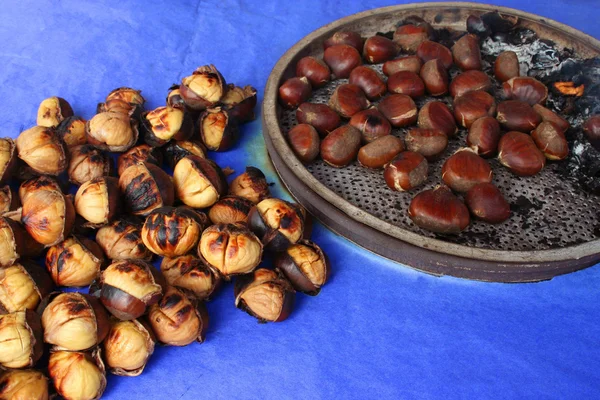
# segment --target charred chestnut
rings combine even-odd
[[[233,195],[229,195],[222,198],[210,208],[208,215],[209,218],[213,224],[224,223],[246,223],[248,219],[248,215],[250,210],[254,204],[253,202],[243,197]]]
[[[279,254],[275,260],[275,266],[282,271],[292,285],[296,290],[313,296],[318,294],[325,283],[329,274],[329,263],[327,258],[319,246],[312,242],[308,241],[302,241],[287,248],[285,252]]]
[[[393,190],[400,191],[408,191],[422,184],[427,180],[428,174],[428,165],[427,161],[421,154],[410,151],[404,151],[385,166],[384,174],[384,178],[388,187]]]
[[[15,143],[18,153],[18,157],[26,163],[36,174],[54,175],[58,175],[66,169],[68,163],[66,149],[64,143],[54,129],[37,126],[21,132],[15,141]]]
[[[305,217],[304,210],[297,204],[274,198],[262,200],[249,212],[249,227],[260,239],[267,249],[273,251],[283,251],[290,245],[298,242],[303,236],[305,224]]]
[[[228,112],[220,107],[208,109],[201,114],[198,120],[198,125],[199,135],[202,141],[208,150],[217,151],[224,151],[232,147],[238,135],[238,127],[237,122],[230,117]]]
[[[90,145],[80,145],[69,148],[70,157],[68,169],[69,181],[77,185],[80,185],[87,181],[109,175],[112,168],[112,159],[104,152]]]
[[[256,204],[270,196],[269,185],[263,172],[255,167],[249,166],[245,168],[245,172],[235,178],[231,183],[229,190],[229,194],[239,196],[247,199]]]
[[[387,83],[387,86],[390,93],[402,94],[410,96],[412,98],[417,98],[423,96],[425,93],[425,84],[420,76],[413,72],[407,71],[399,71],[389,76]]]
[[[397,72],[405,71],[412,72],[416,74],[419,74],[423,63],[418,56],[405,56],[399,58],[387,61],[383,64],[382,71],[386,76],[390,76]]]
[[[298,158],[303,163],[308,164],[314,160],[319,154],[320,140],[319,135],[313,126],[306,124],[298,124],[289,131],[287,135],[290,146]]]
[[[148,163],[138,163],[127,168],[119,177],[119,186],[125,203],[128,209],[135,215],[147,216],[151,212],[156,209],[165,206],[171,206],[174,201],[174,186],[170,176],[160,168],[155,165]]]
[[[106,383],[105,368],[100,353],[100,349],[98,348],[90,353],[86,352],[58,351],[51,352],[48,365],[48,373],[53,382],[57,392],[61,396],[66,399],[78,399],[95,400],[100,399],[106,387]]]
[[[155,339],[153,333],[150,328],[141,323],[137,320],[129,321],[113,321],[107,336],[103,343],[104,355],[106,362],[110,372],[116,375],[123,376],[139,376],[143,371],[149,358],[153,354],[155,346]]]
[[[188,155],[197,156],[201,158],[207,158],[206,151],[207,151],[203,144],[198,141],[190,140],[186,140],[182,141],[171,141],[163,148],[167,165],[168,165],[172,168],[183,158]]]
[[[108,225],[101,227],[96,234],[96,241],[107,257],[112,260],[138,259],[148,261],[152,260],[152,253],[144,244],[141,238],[141,225],[126,219],[119,219]]]
[[[281,274],[282,273],[262,268],[255,271],[253,274],[240,277],[236,281],[234,290],[236,307],[246,312],[250,315],[256,318],[261,322],[279,322],[285,320],[291,312],[295,293],[291,285]]]
[[[74,205],[77,213],[87,220],[91,227],[96,227],[101,226],[108,223],[113,220],[120,210],[120,203],[119,182],[117,178],[109,177],[99,177],[86,182],[79,187],[75,196]]]
[[[325,49],[323,57],[324,61],[331,69],[336,79],[341,79],[348,78],[352,70],[356,67],[362,64],[362,59],[358,49],[346,44],[335,44]]]
[[[496,111],[496,103],[493,97],[489,93],[481,91],[475,91],[471,92],[468,92],[459,97],[455,98],[453,104],[455,117],[461,126],[468,128],[478,119],[487,116],[493,116]]]
[[[180,93],[186,105],[192,109],[201,111],[208,107],[212,107],[219,102],[225,93],[226,87],[226,81],[214,65],[209,65],[200,67],[194,71],[191,75],[183,78],[180,87]]]
[[[86,123],[86,136],[89,143],[101,149],[116,152],[123,152],[134,146],[138,138],[138,124],[136,120],[128,116],[130,115],[117,112],[101,112],[95,116]]]
[[[85,131],[86,120],[80,117],[73,116],[65,119],[56,127],[56,132],[62,139],[67,147],[82,145],[86,144],[87,142]]]
[[[191,293],[199,300],[208,300],[220,285],[221,280],[218,272],[198,258],[191,255],[186,255],[173,258],[164,257],[161,266],[161,271],[167,280],[168,284],[185,290]]]
[[[35,241],[24,228],[20,223],[5,216],[0,218],[0,267],[7,267],[11,265],[20,258],[33,257],[38,255],[43,251],[43,246]]]
[[[397,54],[399,49],[397,44],[393,41],[383,36],[376,35],[371,37],[370,37],[365,41],[363,49],[363,56],[370,64],[379,64],[394,58]]]
[[[491,183],[478,183],[471,188],[466,194],[465,199],[467,206],[475,218],[482,220],[486,222],[495,224],[500,223],[508,219],[511,213],[510,206],[498,188]]]
[[[255,119],[254,109],[257,103],[257,92],[255,88],[249,85],[248,85],[243,88],[230,84],[227,91],[221,100],[223,107],[228,113],[231,118],[241,123],[245,123]]]
[[[457,197],[452,192],[448,187],[443,186],[439,186],[431,190],[425,190],[414,197],[410,204],[408,213],[410,218],[417,226],[430,231],[441,234],[457,234],[467,228],[470,222],[469,211],[463,202]]]
[[[451,97],[458,97],[468,92],[481,90],[482,91],[487,91],[492,88],[492,84],[487,74],[478,70],[471,70],[462,73],[455,77],[450,84],[449,89]]]
[[[117,162],[118,170],[118,174],[122,175],[127,168],[135,164],[142,163],[150,163],[160,167],[162,163],[162,155],[159,150],[146,144],[142,144],[131,148],[126,152],[119,155]],[[177,142],[171,142],[168,144],[175,143]]]
[[[499,123],[495,118],[488,116],[477,119],[471,126],[466,139],[468,147],[474,147],[479,155],[483,157],[492,157],[497,151],[498,143],[501,136],[501,132]]]
[[[419,75],[423,81],[428,93],[433,96],[440,96],[446,94],[448,91],[448,74],[440,59],[433,59],[424,63]]]
[[[349,118],[361,110],[368,108],[370,103],[367,99],[365,94],[361,88],[352,84],[342,84],[335,89],[329,100],[328,105],[334,110],[339,113],[342,117]]]
[[[13,140],[9,138],[0,138],[0,184],[7,182],[10,178],[17,164],[17,149],[15,144]]]
[[[351,31],[339,31],[334,33],[331,37],[327,39],[323,42],[323,46],[324,50],[332,46],[342,44],[348,45],[354,48],[359,51],[363,49],[363,38],[357,32]]]
[[[66,118],[73,116],[73,111],[69,103],[65,99],[58,97],[51,97],[43,100],[40,104],[37,114],[37,125],[44,127],[56,127]]]
[[[360,87],[364,92],[368,99],[374,100],[383,96],[387,90],[386,85],[379,73],[367,66],[358,66],[351,71],[349,78],[349,83]]]
[[[477,183],[488,183],[492,181],[493,174],[489,163],[478,155],[475,151],[469,148],[462,148],[457,151],[450,157],[446,160],[442,168],[442,179],[446,185],[455,191],[460,192],[466,192]]]
[[[326,104],[302,103],[296,111],[296,118],[299,124],[308,124],[313,126],[322,138],[330,132],[337,128],[340,124],[340,117],[338,113],[333,110]]]
[[[509,100],[498,103],[496,119],[506,129],[511,131],[530,132],[538,126],[541,121],[541,117],[533,109],[529,104],[518,100]]]
[[[512,51],[504,51],[498,55],[494,63],[494,73],[497,79],[501,82],[505,82],[520,75],[520,70],[519,61],[516,53]]]
[[[377,108],[387,119],[393,127],[403,127],[411,125],[417,122],[417,106],[410,96],[399,94],[392,94],[381,100],[377,106]]]
[[[478,37],[472,34],[468,34],[461,37],[452,47],[452,53],[454,62],[462,71],[475,70],[482,70],[481,54],[479,46],[479,41]]]
[[[351,125],[343,125],[332,132],[321,141],[320,149],[321,157],[326,163],[334,167],[340,168],[345,166],[352,162],[356,157],[359,150],[362,136],[360,131]]]
[[[214,204],[217,200],[227,192],[227,186],[225,178],[222,171],[216,164],[209,160],[195,156],[186,156],[179,161],[174,169],[173,178],[177,197],[185,204],[191,207],[198,208],[204,208],[209,207]]]
[[[75,236],[71,236],[64,241],[54,246],[50,247],[46,254],[45,265],[53,280],[57,286],[75,287],[88,286],[97,278],[101,268],[105,261],[104,255],[99,245],[92,240],[85,238],[79,238]]]
[[[375,140],[368,144],[360,148],[357,158],[360,164],[365,167],[375,169],[382,168],[401,152],[404,151],[404,145],[401,139],[391,135],[387,135]]]
[[[51,279],[43,268],[30,262],[20,262],[7,267],[0,268],[0,314],[11,313],[28,309],[33,310],[37,307],[41,299],[48,295],[54,286]]]
[[[312,93],[311,85],[306,77],[295,77],[287,80],[279,87],[279,99],[282,105],[288,108],[294,108],[306,101],[311,97]]]
[[[563,133],[558,126],[551,122],[542,122],[531,132],[531,136],[537,146],[542,152],[548,160],[563,160],[569,155],[569,149],[567,141]]]
[[[424,105],[418,113],[418,127],[425,129],[430,129],[439,130],[445,133],[450,138],[456,135],[457,128],[454,116],[446,104],[438,101],[432,101]]]
[[[32,369],[25,370],[10,370],[0,375],[0,398],[7,399],[20,399],[45,400],[49,399],[48,380],[43,373]]]
[[[324,86],[328,82],[330,81],[331,75],[331,71],[325,62],[315,57],[309,56],[300,59],[296,66],[296,77],[306,77],[312,86],[316,88]]]
[[[546,102],[548,94],[548,88],[541,82],[531,77],[514,77],[503,83],[503,87],[504,93],[507,98],[522,101],[532,106],[535,104],[543,104]]]
[[[175,108],[168,106],[162,106],[143,114],[141,127],[145,135],[144,139],[147,144],[157,147],[161,146],[172,140],[184,140],[189,138],[193,133],[193,121],[189,114],[180,108]]]
[[[542,170],[545,165],[546,159],[542,152],[538,148],[530,136],[522,132],[510,131],[501,137],[498,147],[499,151],[498,158],[501,164],[508,168],[512,172],[516,175],[521,176],[531,176],[536,174]]]
[[[391,126],[387,119],[375,108],[369,108],[369,109],[361,111],[353,115],[350,120],[349,124],[357,129],[361,132],[363,142],[369,143],[383,136],[389,135],[391,132]]]
[[[43,336],[42,327],[39,316],[33,310],[25,310],[3,315],[0,315],[0,366],[13,369],[18,368],[26,368],[33,367],[43,354]]]
[[[437,158],[446,148],[448,144],[448,136],[440,130],[434,129],[412,128],[406,133],[405,140],[407,150],[418,153],[430,160]]]

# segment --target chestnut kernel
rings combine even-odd
[[[537,146],[542,152],[548,160],[563,160],[569,155],[569,149],[567,141],[563,133],[558,126],[551,122],[541,122],[536,129],[531,132],[531,136]]]
[[[440,130],[434,129],[412,128],[406,133],[405,140],[407,150],[418,153],[422,155],[429,160],[434,160],[445,150],[448,144],[448,136]]]
[[[499,151],[498,158],[501,164],[508,168],[514,174],[520,176],[531,176],[536,174],[542,170],[545,165],[546,159],[544,155],[538,148],[530,136],[521,132],[511,131],[501,137],[498,147]]]
[[[139,114],[140,113],[146,100],[141,94],[142,91],[127,87],[120,87],[113,90],[107,95],[106,100],[107,103],[113,100],[119,100],[124,102],[136,108],[136,112]]]
[[[330,68],[336,79],[341,79],[348,78],[352,70],[356,67],[362,64],[362,59],[358,49],[346,44],[337,44],[326,48],[324,52],[323,58],[325,62]]]
[[[291,129],[287,134],[289,143],[294,153],[302,163],[307,164],[311,163],[319,154],[320,140],[319,136],[316,130],[313,126],[306,124],[298,124]]]
[[[453,105],[455,118],[461,126],[468,128],[478,119],[487,116],[493,116],[496,111],[496,103],[493,97],[489,93],[481,91],[476,91],[472,92],[468,92],[461,96],[454,99]]]
[[[209,207],[215,203],[227,190],[227,186],[224,174],[218,166],[213,162],[209,160],[195,156],[186,156],[180,160],[174,168],[173,179],[176,193],[178,198],[185,204],[191,207],[198,208],[204,208]]]
[[[183,158],[188,155],[197,156],[201,158],[207,158],[206,149],[203,144],[198,141],[192,140],[184,140],[182,141],[170,141],[164,148],[164,155],[167,163],[172,169]],[[147,162],[155,163],[150,160],[146,161]],[[161,160],[163,158],[156,158],[157,160]],[[160,166],[160,163],[155,164]]]
[[[365,94],[361,88],[352,84],[342,84],[335,89],[328,102],[329,107],[338,113],[343,117],[348,118],[352,117],[356,113],[369,107],[370,103],[367,99]]]
[[[257,203],[269,197],[270,197],[269,185],[263,172],[255,167],[249,166],[245,168],[245,172],[236,177],[232,182],[229,189],[229,194],[239,196],[247,199],[256,204]]]
[[[39,266],[30,262],[22,261],[19,263],[15,263],[10,266],[0,268],[0,314],[11,313],[27,310],[35,310],[41,300],[49,294],[53,288],[53,284],[52,280],[45,270]]]
[[[40,104],[37,114],[37,126],[46,127],[56,127],[66,118],[73,116],[73,111],[69,103],[64,99],[60,97],[51,97],[43,100]]]
[[[254,110],[257,103],[257,92],[255,88],[249,85],[248,85],[243,88],[230,84],[225,94],[220,101],[231,118],[237,121],[241,124],[254,120],[255,116]]]
[[[387,84],[388,90],[392,93],[408,95],[412,98],[417,98],[423,96],[425,93],[425,83],[416,73],[408,71],[401,71],[395,73],[388,78]]]
[[[81,237],[71,236],[59,244],[49,248],[45,258],[45,265],[53,280],[57,286],[75,287],[88,286],[97,278],[105,260],[102,250],[98,244],[92,240]]]
[[[343,125],[332,132],[321,141],[320,150],[322,159],[328,164],[334,167],[343,167],[351,163],[356,157],[359,150],[362,137],[361,132],[351,125]]]
[[[489,91],[492,87],[492,82],[485,72],[477,70],[471,70],[462,73],[455,77],[450,84],[449,89],[451,97],[458,97],[468,92],[475,91]]]
[[[181,95],[180,84],[173,84],[170,88],[166,100],[166,104],[171,107],[178,108],[186,109],[187,108],[182,96]]]
[[[150,356],[153,354],[156,340],[149,326],[146,326],[137,320],[129,321],[113,321],[108,334],[103,343],[104,354],[109,371],[114,375],[123,376],[137,376],[142,373]]]
[[[80,145],[69,148],[70,157],[68,169],[69,181],[77,185],[80,185],[90,180],[110,175],[112,168],[112,158],[106,153],[89,145]]]
[[[326,39],[323,43],[323,49],[325,50],[331,46],[343,44],[348,45],[354,48],[360,52],[363,48],[363,38],[357,32],[351,31],[338,31],[333,34],[330,38]]]
[[[485,116],[474,121],[469,129],[466,141],[468,146],[476,149],[478,154],[483,157],[490,157],[496,154],[501,134],[500,126],[498,122],[495,118],[489,116]]]
[[[127,168],[135,164],[142,163],[149,163],[160,167],[162,163],[162,155],[159,149],[150,146],[146,144],[141,144],[143,145],[134,146],[126,152],[119,155],[117,162],[118,176],[122,175]]]
[[[278,255],[275,260],[275,266],[284,274],[295,289],[301,292],[314,296],[320,293],[321,288],[326,282],[330,268],[328,260],[326,256],[319,246],[312,242],[305,240],[291,246],[283,252]]]
[[[510,206],[498,188],[493,183],[478,183],[471,188],[467,193],[465,197],[466,204],[474,217],[488,223],[497,224],[507,220],[511,214]]]
[[[75,116],[71,116],[63,120],[56,128],[56,132],[62,139],[67,147],[82,145],[87,143],[87,140],[85,130],[86,120],[80,117]]]
[[[588,118],[585,122],[583,126],[583,130],[587,138],[590,143],[595,149],[600,151],[600,115],[595,115]]]
[[[296,77],[306,77],[312,86],[313,87],[318,88],[326,85],[330,81],[331,75],[331,71],[325,62],[313,56],[308,56],[300,59],[296,66]]]
[[[369,109],[361,111],[353,115],[349,123],[352,126],[358,129],[361,133],[363,142],[369,143],[383,136],[389,135],[391,132],[391,126],[387,119],[375,108],[369,108]]]
[[[473,149],[467,148],[461,148],[445,161],[442,168],[442,179],[452,190],[463,193],[466,192],[477,183],[488,183],[492,181],[493,174],[489,163],[478,155]]]
[[[322,138],[339,126],[341,120],[339,114],[333,110],[326,104],[302,103],[296,111],[296,118],[299,124],[308,124],[313,126]]]
[[[417,121],[417,107],[411,96],[400,94],[392,94],[387,96],[378,103],[377,108],[387,119],[394,128],[403,127],[415,124]]]
[[[482,68],[481,55],[478,37],[472,34],[466,34],[459,39],[453,46],[452,49],[453,61],[462,71],[475,70],[481,70]]]
[[[390,60],[396,56],[398,52],[398,45],[393,41],[383,36],[376,35],[371,37],[370,37],[365,41],[363,49],[363,56],[370,64],[378,64]]]
[[[19,208],[20,204],[20,200],[17,193],[7,185],[0,187],[0,216],[4,215],[4,214],[15,210]],[[20,217],[18,220],[20,221]]]
[[[404,151],[404,145],[401,139],[391,135],[387,135],[379,138],[360,148],[358,155],[358,162],[364,167],[376,169],[382,168],[401,152]]]
[[[298,242],[303,237],[305,226],[305,211],[297,204],[274,198],[262,200],[249,212],[249,226],[252,232],[254,232],[268,250],[275,251],[283,251],[290,245]]]
[[[43,353],[43,335],[42,326],[38,314],[31,310],[25,310],[8,314],[0,315],[0,357],[0,366],[13,369],[18,368],[29,368],[34,366]],[[2,396],[2,388],[0,388],[0,394],[1,398],[7,398]]]
[[[531,107],[535,104],[543,104],[546,102],[548,94],[548,88],[541,82],[531,77],[513,77],[502,84],[505,96],[509,99],[519,100],[528,103]]]
[[[147,144],[156,147],[162,146],[172,140],[184,140],[189,138],[193,133],[193,121],[189,114],[181,108],[167,106],[163,106],[142,114],[141,121],[141,127],[144,133],[144,139]]]
[[[420,44],[430,39],[430,29],[426,26],[419,26],[412,24],[406,24],[397,28],[393,35],[393,39],[405,52],[416,52]]]
[[[419,57],[414,55],[412,56],[406,56],[391,60],[387,61],[383,64],[382,71],[386,76],[390,76],[397,72],[403,71],[407,71],[419,74],[423,63]]]
[[[96,348],[92,353],[86,352],[58,351],[51,352],[48,364],[48,373],[54,384],[57,393],[65,399],[88,399],[93,400],[100,399],[106,387],[105,367],[100,354],[100,349]]]
[[[494,74],[500,82],[505,82],[520,75],[520,69],[518,57],[516,53],[512,51],[504,51],[498,55],[494,63]]]
[[[181,96],[188,107],[194,110],[201,111],[208,107],[211,107],[221,100],[226,90],[226,83],[224,78],[214,65],[206,65],[198,68],[189,76],[183,78],[179,89]]]
[[[423,81],[428,93],[433,96],[440,96],[446,94],[448,91],[448,73],[444,68],[440,59],[433,59],[424,63],[419,75]]]
[[[416,51],[416,55],[425,63],[430,60],[439,59],[443,68],[443,69],[447,70],[452,66],[453,62],[453,58],[452,53],[448,48],[441,44],[428,40],[421,43],[418,47]]]
[[[387,90],[387,86],[378,72],[367,66],[358,66],[351,71],[349,78],[349,83],[360,87],[364,92],[368,99],[374,100],[383,96]]]
[[[36,173],[42,175],[58,175],[65,170],[68,165],[66,147],[62,140],[53,128],[49,128],[37,126],[20,133],[15,142],[18,153],[18,157],[26,163]]]
[[[408,213],[412,221],[421,228],[440,234],[457,234],[467,228],[470,222],[469,211],[463,202],[446,186],[440,186],[431,190],[426,190],[416,195],[411,202]]]
[[[34,240],[25,229],[21,223],[10,218],[9,219],[6,214],[0,218],[0,267],[7,267],[13,264],[20,258],[34,257],[42,254],[43,246]]]
[[[136,223],[126,219],[121,219],[100,228],[96,234],[96,241],[108,258],[112,260],[138,259],[146,261],[151,261],[153,253],[145,246],[141,238],[141,223]]]
[[[279,98],[282,105],[288,108],[294,108],[306,101],[311,97],[312,93],[311,85],[306,77],[295,77],[287,80],[279,87]]]
[[[184,290],[192,294],[199,300],[208,300],[220,285],[221,280],[218,272],[198,258],[191,255],[186,255],[175,258],[164,257],[161,266],[161,271],[170,285]]]
[[[213,224],[224,223],[247,223],[250,210],[254,205],[253,202],[243,197],[233,195],[229,195],[222,198],[210,208],[208,215],[209,218]]]
[[[421,154],[410,151],[405,151],[397,155],[385,168],[384,173],[384,178],[389,188],[398,191],[408,191],[424,183],[428,177],[428,162]]]
[[[113,112],[102,112],[96,115],[86,123],[86,136],[88,142],[98,148],[114,152],[123,152],[134,146],[138,138],[139,133],[138,128],[138,122],[127,114],[111,111]]]
[[[543,106],[539,104],[534,104],[532,107],[535,112],[539,115],[542,121],[547,122],[551,122],[555,124],[563,133],[567,131],[570,126],[569,122],[565,119],[554,112]]]
[[[46,400],[50,397],[48,387],[48,378],[41,372],[30,369],[24,370],[10,370],[0,375],[0,398],[9,399],[21,399]]]
[[[262,268],[255,271],[253,274],[240,277],[236,280],[234,289],[235,301],[236,307],[246,312],[250,315],[256,318],[261,322],[280,322],[286,319],[291,312],[295,293],[292,286],[286,278],[282,276],[281,272]]]
[[[169,206],[173,204],[174,200],[174,186],[170,176],[159,167],[153,164],[147,163],[139,163],[131,166],[126,169],[119,178],[119,187],[123,197],[124,202],[133,215],[137,215],[146,216],[155,209],[165,206]]]
[[[113,177],[94,178],[80,186],[75,196],[74,204],[76,212],[88,221],[89,226],[94,227],[98,227],[111,222],[120,211],[120,196],[118,183],[118,179]]]
[[[14,141],[9,138],[0,138],[0,184],[4,184],[9,180],[17,165],[17,148]]]
[[[238,135],[238,123],[230,117],[227,111],[219,107],[206,109],[200,116],[198,120],[198,124],[199,135],[202,141],[208,150],[215,151],[225,151],[232,147]]]
[[[458,129],[457,128],[454,116],[446,104],[439,101],[432,101],[424,105],[418,113],[418,128],[439,130],[445,133],[450,138],[456,135]]]
[[[509,100],[498,103],[496,119],[506,129],[511,131],[530,132],[538,126],[541,121],[541,117],[533,109],[529,104],[518,100]]]

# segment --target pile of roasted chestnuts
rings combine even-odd
[[[141,374],[157,344],[181,346],[204,341],[210,321],[205,303],[227,282],[234,278],[235,306],[263,322],[284,320],[290,314],[296,290],[314,296],[328,280],[329,262],[320,247],[307,239],[311,233],[304,209],[293,203],[271,197],[266,177],[258,168],[248,167],[228,184],[224,170],[207,157],[207,151],[229,150],[239,133],[239,124],[254,120],[256,89],[228,84],[213,65],[201,67],[170,89],[165,105],[146,112],[141,91],[123,87],[110,92],[89,122],[75,116],[68,101],[54,96],[40,104],[36,126],[21,133],[17,139],[0,139],[0,268],[0,369],[8,370],[0,375],[0,399],[46,399],[55,392],[66,399],[100,399],[107,385],[106,372],[132,377]],[[273,269],[259,267],[267,254],[271,257]],[[41,360],[45,349],[50,350],[47,364]],[[81,291],[59,291],[64,287],[88,289]],[[172,175],[163,169],[163,163],[173,171]]]
[[[442,36],[425,20],[413,15],[400,22],[393,35],[379,34],[365,39],[354,31],[339,31],[324,41],[322,58],[308,55],[297,62],[295,76],[283,82],[278,90],[281,106],[294,110],[297,123],[286,135],[290,147],[302,163],[308,164],[319,157],[330,166],[342,168],[357,160],[364,168],[381,169],[387,186],[396,191],[414,190],[430,179],[428,162],[445,158],[439,187],[415,195],[408,209],[409,218],[419,227],[440,234],[458,234],[469,226],[471,217],[494,224],[508,220],[512,211],[503,194],[493,183],[493,171],[487,159],[497,157],[500,163],[517,177],[533,176],[541,171],[547,162],[563,161],[569,154],[569,145],[565,135],[570,126],[566,119],[545,106],[549,87],[535,78],[521,75],[521,66],[516,52],[504,51],[493,60],[489,76],[483,69],[481,42],[489,36],[505,35],[515,28],[516,21],[494,12],[468,18],[466,32],[447,31]],[[600,151],[600,116],[592,116],[582,127],[591,145]],[[326,103],[310,102],[313,91],[325,86],[333,79],[340,80]],[[467,130],[465,146],[451,155],[444,154],[450,140],[456,137],[459,129]],[[391,130],[395,128],[404,128],[403,139]],[[425,96],[438,97],[417,107]],[[381,64],[382,74],[375,68],[375,64]],[[499,99],[489,93],[502,93]]]

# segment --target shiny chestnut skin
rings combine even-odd
[[[284,320],[288,317],[292,310],[295,293],[291,284],[282,274],[279,270],[271,270],[264,268],[260,268],[252,273],[237,278],[234,288],[235,302],[235,306],[256,318],[261,322],[280,322]]]
[[[479,155],[483,157],[490,157],[496,155],[499,139],[500,141],[501,133],[500,126],[498,122],[494,117],[486,116],[476,120],[471,126],[467,135],[466,142],[469,147],[475,147]]]
[[[420,44],[430,39],[431,35],[430,27],[411,24],[406,24],[397,28],[393,35],[393,39],[405,52],[416,52]]]
[[[489,91],[492,87],[492,82],[486,73],[478,70],[469,70],[471,71],[466,71],[456,76],[450,84],[449,89],[450,95],[453,97],[457,97],[471,91]]]
[[[377,169],[382,168],[405,149],[404,144],[401,139],[391,135],[387,135],[379,138],[361,147],[358,153],[358,162],[363,166],[368,168]]]
[[[421,43],[418,47],[416,51],[416,55],[425,63],[428,61],[435,59],[439,59],[443,68],[447,70],[452,66],[453,62],[453,58],[452,53],[448,48],[441,44],[428,40]]]
[[[159,149],[150,146],[146,144],[141,144],[130,149],[126,152],[119,155],[117,162],[118,175],[120,175],[130,166],[141,162],[145,162],[153,164],[157,166],[161,166],[163,157]]]
[[[447,159],[442,168],[442,179],[453,191],[465,193],[473,186],[478,183],[491,182],[493,177],[492,169],[487,161],[482,158],[473,150],[469,148],[462,148],[455,152],[452,156]]]
[[[541,117],[533,109],[529,104],[518,100],[509,100],[498,103],[496,119],[506,129],[512,131],[529,132],[536,128],[541,121]]]
[[[349,84],[342,84],[335,89],[328,102],[329,107],[339,113],[341,117],[349,118],[360,111],[367,108],[370,104],[361,88],[355,85]]]
[[[568,144],[564,134],[557,125],[551,122],[542,122],[531,132],[531,136],[537,146],[542,152],[548,160],[563,160],[568,156],[569,152]]]
[[[583,126],[583,130],[587,138],[590,143],[595,149],[600,151],[600,115],[596,115],[589,117],[586,121]]]
[[[442,131],[435,129],[412,128],[405,134],[405,141],[407,150],[419,153],[429,160],[436,159],[446,148],[448,144],[448,136]]]
[[[463,202],[457,197],[452,192],[447,186],[440,186],[431,190],[426,190],[416,195],[411,202],[408,213],[411,219],[417,226],[430,231],[441,234],[457,234],[467,228],[470,222],[469,211]]]
[[[390,76],[396,72],[405,71],[413,72],[417,74],[420,72],[423,62],[418,56],[413,55],[411,56],[406,56],[391,60],[387,61],[383,64],[382,71],[386,76]]]
[[[318,88],[327,84],[331,78],[331,70],[324,61],[312,56],[308,56],[300,59],[296,66],[296,77],[306,77],[313,88]]]
[[[495,115],[496,109],[496,103],[493,97],[489,93],[481,91],[475,91],[473,92],[468,92],[461,96],[454,99],[453,105],[455,118],[460,125],[469,129],[473,122],[482,117]]]
[[[330,68],[336,79],[341,79],[348,78],[352,70],[356,67],[362,64],[362,59],[359,51],[350,45],[342,44],[338,44],[327,48],[324,52],[323,59]]]
[[[410,96],[402,94],[392,94],[387,96],[378,103],[377,108],[387,119],[394,128],[403,127],[415,124],[417,121],[417,106]]]
[[[316,130],[313,126],[306,124],[298,124],[289,131],[287,135],[288,141],[293,151],[302,163],[307,164],[313,161],[319,155],[320,139]]]
[[[408,191],[424,183],[428,177],[428,162],[421,154],[410,151],[404,151],[397,155],[389,164],[385,165],[384,178],[388,187],[393,190],[400,191]]]
[[[321,158],[328,164],[334,167],[343,167],[351,163],[356,157],[359,150],[362,136],[359,130],[350,125],[343,125],[333,131],[322,140],[320,147]]]
[[[292,244],[296,243],[303,238],[305,226],[305,211],[297,204],[274,198],[262,200],[249,213],[248,225],[250,229],[261,241],[267,250],[276,251],[283,251]]]
[[[398,45],[393,41],[383,36],[376,35],[366,39],[363,48],[363,56],[369,63],[374,64],[382,63],[386,61],[390,60],[396,56],[398,52]]]
[[[275,266],[285,275],[295,289],[309,295],[314,296],[318,295],[322,286],[326,283],[329,273],[330,267],[329,262],[325,254],[319,246],[312,242],[307,240],[303,240],[287,248],[286,251],[278,254],[274,262]]]
[[[543,106],[539,104],[534,104],[532,107],[533,109],[540,117],[544,122],[551,122],[555,124],[563,133],[567,131],[570,126],[569,122],[565,119],[554,112]]]
[[[440,130],[446,134],[450,138],[456,135],[457,131],[457,128],[454,116],[446,104],[439,101],[432,101],[424,105],[418,113],[418,124],[419,128]]]
[[[453,61],[462,71],[475,70],[481,70],[482,66],[480,46],[478,37],[472,34],[466,34],[456,41],[452,48]]]
[[[296,111],[296,118],[299,123],[312,125],[317,131],[322,138],[339,126],[341,121],[339,114],[333,110],[326,104],[306,103],[302,103]]]
[[[419,75],[413,72],[407,71],[400,71],[389,76],[387,83],[387,87],[390,93],[409,95],[412,98],[417,98],[423,96],[425,93],[425,84]]]
[[[501,164],[508,168],[510,171],[516,175],[525,177],[534,175],[541,171],[545,165],[546,161],[544,154],[540,151],[531,137],[523,132],[511,131],[501,137],[498,147],[499,151],[498,158]]]
[[[478,183],[469,190],[465,196],[465,202],[474,217],[488,223],[497,224],[507,220],[511,214],[510,205],[506,200],[498,188],[493,183]]]
[[[359,112],[353,115],[349,122],[349,124],[357,129],[362,133],[362,142],[369,143],[379,138],[391,134],[391,126],[387,119],[374,107]]]
[[[362,37],[357,32],[351,31],[337,31],[330,37],[323,42],[323,49],[325,50],[331,46],[343,44],[348,45],[354,48],[358,51],[361,51],[363,48],[364,41]]]
[[[440,96],[446,94],[448,91],[448,74],[445,68],[444,68],[440,59],[433,59],[424,63],[420,72],[420,76],[423,81],[428,93],[433,96]]]
[[[287,80],[279,87],[279,99],[282,105],[288,108],[294,108],[306,101],[311,97],[312,93],[311,85],[306,77],[295,77]]]
[[[357,86],[362,89],[369,100],[374,100],[380,98],[386,93],[387,89],[386,83],[383,80],[379,73],[367,66],[358,66],[351,71],[349,78],[349,83]]]
[[[514,77],[506,81],[502,85],[506,98],[510,99],[519,100],[528,103],[531,107],[535,104],[545,104],[548,94],[548,88],[543,83],[532,77]]]
[[[520,69],[518,57],[516,53],[512,51],[504,51],[498,55],[494,63],[494,74],[497,79],[501,82],[505,82],[520,75]]]

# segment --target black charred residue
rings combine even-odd
[[[123,221],[117,221],[113,226],[114,231],[117,233],[122,233],[126,231],[129,226],[130,225]]]
[[[192,306],[188,304],[177,311],[177,314],[176,314],[178,318],[182,318],[185,317],[192,312],[193,308]]]
[[[245,171],[248,177],[252,179],[253,180],[257,180],[262,179],[262,180],[266,179],[266,178],[263,172],[259,169],[255,167],[249,166],[247,166]]]
[[[295,220],[296,219],[294,215],[291,215],[285,214],[281,216],[280,221],[280,228],[284,229],[288,229],[294,226]]]
[[[140,235],[138,231],[136,230],[134,231],[133,231],[124,236],[126,240],[133,242],[137,241],[140,239]]]
[[[57,272],[60,273],[63,269],[65,264],[69,259],[73,258],[73,255],[70,249],[66,249],[59,255],[56,261],[57,265]]]
[[[79,299],[73,298],[69,298],[69,299],[66,305],[68,310],[71,315],[77,315],[88,309],[88,304],[84,301]]]
[[[376,115],[370,115],[372,116],[368,116],[366,120],[366,125],[371,128],[376,128],[380,126],[383,122],[382,123],[382,118]]]
[[[182,296],[178,293],[174,293],[164,297],[161,302],[161,307],[164,308],[172,308],[176,306],[183,300]]]
[[[174,217],[167,220],[167,239],[170,245],[174,246],[177,244],[180,238],[180,229],[184,222],[181,218]]]
[[[134,178],[126,187],[125,194],[127,201],[133,212],[146,210],[146,209],[150,208],[160,201],[159,196],[159,192],[156,186],[156,182],[148,175],[143,174]]]
[[[393,40],[393,36],[394,32],[390,31],[388,32],[378,32],[377,31],[376,36],[380,36],[385,37],[391,40]]]
[[[134,267],[128,262],[124,262],[116,265],[116,270],[123,273],[129,273],[134,271]]]

